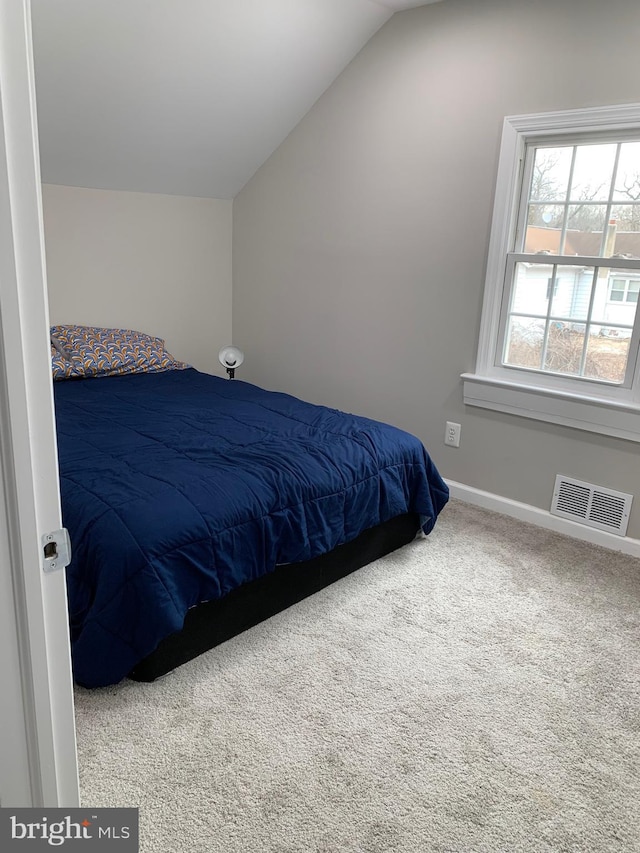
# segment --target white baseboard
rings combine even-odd
[[[450,490],[451,497],[499,513],[575,538],[632,556],[640,558],[640,540],[628,537],[623,537],[593,528],[553,515],[549,512],[530,505],[459,483],[445,478]]]

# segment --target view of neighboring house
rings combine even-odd
[[[520,263],[517,269],[511,312],[521,315],[522,326],[531,326],[525,320],[547,316],[549,297],[551,301],[549,316],[556,323],[578,326],[577,331],[582,331],[588,318],[595,269],[583,265],[554,267],[554,264]],[[596,279],[591,310],[590,333],[618,337],[630,337],[640,290],[640,271],[619,269],[609,271],[601,268]],[[524,252],[535,254],[555,254],[558,250],[561,234],[560,229],[528,226]],[[567,231],[564,254],[591,257],[600,255],[603,232]],[[607,239],[613,251],[605,254],[618,258],[640,259],[640,232],[616,232],[615,223],[610,223]]]
[[[563,256],[576,255],[579,261],[575,266],[540,262],[540,255],[556,255],[562,239],[562,229],[528,225],[523,252],[536,256],[531,262],[519,261],[515,266],[507,335],[504,345],[504,363],[546,371],[586,376],[620,384],[624,380],[629,346],[640,289],[640,270],[586,266],[583,260],[590,257],[614,257],[618,259],[640,259],[640,233],[618,231],[614,219],[605,231],[565,231]],[[612,342],[604,346],[596,345],[595,339]]]

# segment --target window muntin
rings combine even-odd
[[[496,363],[505,368],[627,387],[632,381],[639,340],[633,334],[640,277],[640,140],[598,141],[584,139],[567,145],[531,143],[526,148],[524,176],[514,250],[507,255],[506,275],[507,291],[503,304]]]

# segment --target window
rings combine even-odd
[[[638,303],[638,295],[640,288],[640,280],[628,280],[617,278],[612,278],[610,286],[609,301],[616,302],[625,302]]]
[[[640,312],[636,312],[640,287],[640,104],[506,118],[504,124],[476,372],[464,375],[464,402],[640,441]]]

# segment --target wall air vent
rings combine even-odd
[[[608,489],[561,475],[557,475],[550,512],[555,515],[570,519],[576,522],[622,536],[626,534],[633,496]]]

